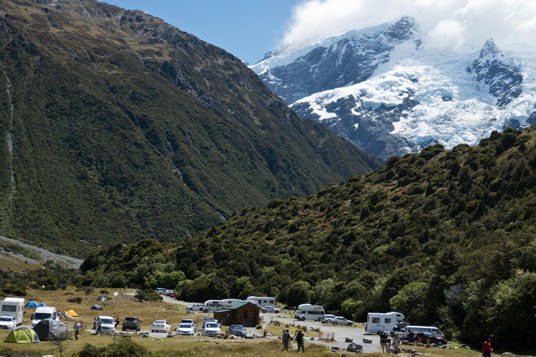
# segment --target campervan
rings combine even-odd
[[[264,297],[252,296],[248,296],[246,300],[251,302],[255,304],[260,308],[262,308],[268,306],[275,306],[275,298],[273,297]]]
[[[9,316],[13,318],[13,324],[18,325],[22,324],[23,318],[23,313],[25,298],[16,298],[8,297],[1,301],[0,302],[0,315],[5,316]]]
[[[376,333],[380,331],[389,331],[393,329],[397,324],[403,321],[405,317],[402,313],[396,312],[379,313],[369,312],[367,316],[367,322],[365,327],[365,331],[369,333]]]
[[[203,312],[216,311],[221,309],[222,307],[220,300],[208,300],[204,302],[205,307],[205,311],[204,309]]]
[[[230,298],[228,299],[223,299],[219,301],[222,308],[227,308],[233,305],[234,304],[238,303],[242,303],[244,301],[240,299],[234,299]]]
[[[308,320],[319,321],[323,321],[325,317],[325,311],[323,306],[318,305],[304,304],[300,304],[293,318],[302,321]]]
[[[42,320],[50,318],[52,319],[56,319],[56,308],[54,307],[50,307],[46,306],[44,307],[40,307],[36,308],[35,312],[32,316],[32,329],[36,325]]]
[[[411,333],[416,334],[422,333],[423,334],[427,334],[433,337],[435,337],[441,339],[445,339],[445,337],[438,327],[432,326],[431,326],[406,325],[404,329],[405,331],[405,336],[406,336]]]

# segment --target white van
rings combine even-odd
[[[50,307],[46,306],[48,307],[40,307],[36,308],[35,312],[32,316],[32,329],[36,325],[42,320],[50,318],[55,319],[56,319],[56,308],[54,307]]]
[[[325,317],[325,311],[322,305],[300,304],[294,316],[294,319],[302,321],[308,320],[317,321],[323,321]]]
[[[260,308],[268,306],[275,306],[275,298],[273,297],[262,297],[254,296],[250,296],[245,300],[255,304]]]
[[[8,297],[1,301],[0,302],[0,315],[4,316],[13,317],[13,325],[18,325],[22,324],[23,320],[23,312],[25,300],[24,298],[18,298]]]
[[[434,337],[441,339],[445,339],[444,335],[443,334],[438,327],[432,326],[407,325],[404,329],[405,333],[403,334],[406,335],[410,333],[425,333],[429,334]]]
[[[369,333],[376,333],[379,331],[388,331],[393,329],[398,323],[403,321],[405,317],[402,313],[397,312],[377,313],[373,313],[369,312],[367,316],[367,322],[365,327],[365,331]]]
[[[106,333],[111,333],[115,332],[115,321],[113,317],[111,316],[97,316],[100,320],[101,324],[101,333],[105,334]]]

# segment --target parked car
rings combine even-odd
[[[339,325],[343,325],[352,326],[354,323],[354,321],[350,320],[347,319],[342,316],[336,316],[332,321],[331,323]]]
[[[156,332],[163,332],[165,333],[170,331],[171,327],[169,323],[165,320],[155,320],[152,325],[151,330],[151,332],[155,333]]]
[[[14,317],[10,316],[0,316],[0,328],[11,329],[13,329],[15,326],[15,322]]]
[[[111,316],[98,316],[100,320],[101,326],[100,328],[102,333],[113,332],[115,331],[115,321],[113,317]]]
[[[272,306],[266,306],[261,309],[263,313],[279,313],[280,311],[281,310],[277,308]]]
[[[195,325],[192,323],[186,323],[182,322],[177,326],[176,330],[176,334],[179,335],[188,335],[192,336],[195,335],[196,329],[195,330]]]
[[[202,330],[202,334],[205,336],[218,336],[221,334],[221,330],[219,324],[215,322],[206,322],[203,326]]]
[[[325,314],[324,319],[323,318],[322,323],[332,323],[331,321],[335,319],[335,315],[331,314]]]
[[[166,295],[170,295],[174,293],[174,290],[170,289],[165,289],[164,294]]]
[[[192,319],[182,319],[180,322],[180,323],[191,324],[195,326],[194,320]]]
[[[123,322],[122,325],[122,331],[131,330],[140,331],[141,326],[140,323],[139,319],[136,317],[126,317]]]
[[[231,334],[237,336],[244,337],[247,335],[247,331],[242,324],[232,324],[229,328],[229,334]]]
[[[163,288],[156,288],[155,291],[159,294],[165,294],[165,293],[167,289]]]
[[[198,311],[205,312],[205,310],[208,311],[207,307],[203,304],[201,304],[197,303],[199,304],[194,304],[187,307],[187,311]]]
[[[219,325],[219,323],[216,319],[212,318],[204,318],[203,323],[204,324],[211,322],[216,323]]]

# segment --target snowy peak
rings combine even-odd
[[[488,39],[481,51],[478,59],[474,60],[471,66],[468,70],[474,74],[476,80],[486,86],[489,93],[493,95],[497,100],[496,104],[502,108],[521,95],[522,89],[523,76],[520,69],[498,49],[493,39]]]
[[[359,83],[368,79],[380,65],[389,61],[391,52],[402,43],[413,41],[412,46],[416,49],[421,43],[415,20],[410,17],[403,17],[395,22],[355,31],[350,31],[342,35],[324,40],[316,46],[295,52],[275,54],[251,67],[271,89],[283,98],[289,104],[309,95],[322,91]]]

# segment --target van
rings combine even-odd
[[[308,320],[317,321],[323,321],[325,317],[325,311],[322,305],[300,304],[294,316],[294,319],[302,321]]]
[[[40,307],[36,308],[35,312],[32,316],[32,329],[36,325],[42,320],[50,318],[52,319],[56,319],[56,308],[54,307],[50,307],[46,306],[48,307]]]
[[[0,315],[13,318],[13,324],[18,325],[22,324],[23,320],[23,313],[25,298],[20,298],[8,297],[1,301],[0,302]]]
[[[389,331],[393,329],[396,325],[404,320],[405,317],[402,313],[396,312],[378,313],[372,312],[367,313],[367,322],[365,327],[365,331],[369,333],[376,333],[380,331]]]
[[[254,296],[250,296],[245,300],[255,304],[259,307],[262,308],[268,306],[275,306],[275,298],[273,297],[264,297]]]
[[[444,335],[443,334],[438,327],[432,326],[407,325],[404,329],[405,330],[404,335],[407,335],[406,336],[411,333],[416,334],[428,334],[432,336],[433,337],[440,339],[445,339]]]

